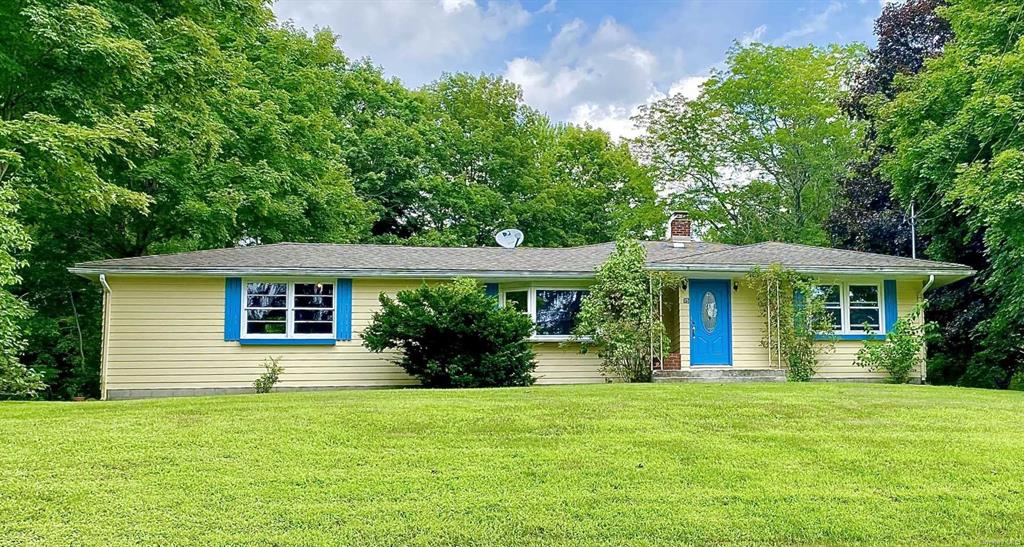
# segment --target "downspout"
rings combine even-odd
[[[933,284],[935,280],[935,275],[930,273],[929,277],[928,282],[925,284],[920,293],[920,296],[923,300],[924,294]]]
[[[99,280],[103,288],[102,326],[101,347],[101,371],[100,378],[101,400],[107,400],[107,367],[109,347],[110,317],[111,288],[108,283],[105,274],[99,274]]]
[[[934,284],[935,278],[935,274],[930,274],[927,283],[923,287],[920,292],[919,296],[919,300],[924,300],[924,295],[927,290]],[[927,367],[926,365],[922,367],[921,378],[921,383],[925,385],[927,378]],[[922,322],[924,319],[923,317],[924,311],[922,308]],[[922,351],[927,351],[926,346]]]

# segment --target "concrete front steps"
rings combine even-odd
[[[694,382],[717,383],[753,382],[786,382],[785,371],[768,369],[756,370],[706,369],[690,368],[681,370],[654,370],[653,375],[653,382]]]

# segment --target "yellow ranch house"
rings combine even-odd
[[[537,384],[605,382],[596,352],[583,353],[569,341],[574,319],[596,271],[614,249],[614,243],[565,248],[431,248],[382,245],[281,243],[79,263],[70,271],[99,282],[104,290],[102,364],[102,397],[112,399],[249,392],[267,357],[280,357],[285,370],[278,387],[283,390],[405,386],[417,384],[386,354],[372,353],[362,346],[360,336],[377,308],[379,295],[457,277],[478,278],[501,305],[516,304],[534,319]],[[777,264],[815,277],[834,321],[835,350],[821,357],[815,380],[880,381],[884,375],[854,366],[855,355],[870,331],[881,337],[922,299],[926,291],[970,276],[973,272],[964,265],[775,242],[737,246],[695,241],[686,214],[673,214],[664,240],[645,242],[648,269],[675,273],[678,281],[665,286],[660,296],[671,342],[655,365],[655,380],[698,381],[785,380],[785,372],[762,345],[764,326],[752,291],[740,281],[753,267]],[[925,370],[917,370],[914,377],[924,382]]]

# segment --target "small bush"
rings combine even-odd
[[[0,264],[0,400],[11,399],[31,399],[37,397],[47,387],[43,380],[42,374],[22,364],[18,357],[26,349],[21,325],[31,316],[31,312],[22,300],[4,289],[3,284],[16,282],[18,277],[8,274],[5,278],[2,264]],[[0,244],[0,250],[4,245]]]
[[[280,357],[268,357],[264,362],[265,372],[256,379],[253,384],[256,393],[269,393],[278,382],[280,375],[284,370],[280,363]]]
[[[907,315],[897,320],[885,340],[868,340],[862,349],[858,351],[856,364],[872,371],[884,371],[889,375],[888,382],[900,384],[907,383],[911,378],[911,373],[918,367],[924,365],[924,347],[926,334],[930,326],[919,321],[924,304],[919,304]]]
[[[47,386],[42,380],[41,374],[23,365],[16,360],[0,357],[0,400],[15,399],[33,399]]]
[[[528,339],[533,330],[532,319],[512,307],[499,308],[495,299],[486,295],[479,283],[468,279],[459,279],[452,282],[430,287],[425,284],[417,289],[399,292],[396,299],[380,294],[381,310],[375,313],[371,323],[363,333],[363,345],[375,353],[390,349],[402,350],[398,363],[403,369],[429,387],[485,387],[529,385],[533,383],[534,354]]]

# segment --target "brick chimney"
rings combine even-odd
[[[668,231],[669,240],[676,246],[680,247],[692,241],[692,235],[691,222],[687,212],[673,212],[670,217]]]

